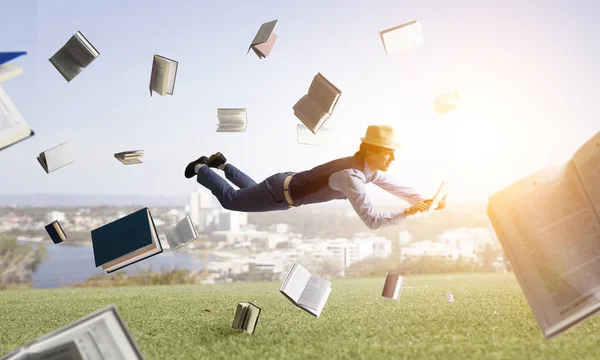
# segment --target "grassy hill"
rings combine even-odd
[[[110,304],[116,305],[146,359],[440,359],[598,359],[600,355],[600,317],[592,319],[550,341],[545,341],[513,275],[472,274],[468,275],[424,276],[408,277],[398,302],[380,297],[383,279],[359,279],[333,280],[333,290],[322,316],[318,319],[295,307],[278,292],[279,283],[230,284],[201,286],[168,286],[34,290],[0,292],[0,356],[31,340]],[[231,327],[236,304],[241,301],[251,301],[263,309],[254,335],[234,331]],[[445,290],[451,290],[455,298],[455,304],[445,303]]]

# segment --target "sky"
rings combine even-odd
[[[180,195],[192,192],[200,185],[182,175],[186,165],[195,158],[221,151],[231,163],[259,182],[276,172],[305,170],[356,151],[368,124],[394,125],[401,145],[389,173],[401,183],[418,189],[426,196],[432,196],[443,178],[449,185],[448,203],[486,203],[489,195],[544,167],[565,162],[588,139],[600,130],[600,120],[596,113],[600,58],[599,25],[600,1],[489,1],[471,0],[367,1],[132,1],[2,1],[3,20],[0,24],[0,51],[28,51],[28,55],[12,62],[25,68],[24,74],[1,84],[37,135],[0,152],[0,194],[56,193],[95,194]],[[333,131],[332,143],[325,147],[301,145],[296,142],[296,125],[300,123],[291,107],[306,93],[313,78],[319,71],[343,92],[327,127]],[[47,60],[77,31],[81,31],[101,55],[68,84]],[[394,56],[386,56],[378,31],[415,19],[423,25],[424,44]],[[173,96],[149,95],[148,86],[154,53],[180,62]],[[69,140],[77,152],[77,162],[47,175],[36,160],[39,153]],[[245,133],[216,133],[218,107],[247,107],[248,125]],[[275,29],[278,38],[268,59],[261,59],[247,49],[262,23],[278,19]],[[456,88],[464,104],[461,109],[439,117],[431,112],[432,97]],[[115,152],[144,149],[144,164],[125,166],[112,157]],[[398,204],[399,200],[370,184],[369,193],[374,204]]]

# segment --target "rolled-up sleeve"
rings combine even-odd
[[[426,199],[424,196],[419,193],[419,191],[413,188],[401,185],[390,177],[389,175],[378,170],[372,182],[384,190],[403,200],[407,201],[410,205],[414,205],[417,203]]]
[[[398,224],[405,219],[403,211],[399,212],[375,212],[367,194],[364,180],[351,170],[342,170],[332,174],[329,180],[329,184],[332,189],[340,191],[346,196],[357,214],[369,229],[374,230],[386,226]]]

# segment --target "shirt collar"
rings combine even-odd
[[[364,161],[363,172],[365,176],[365,179],[369,182],[371,181],[373,176],[375,173],[371,171],[371,170],[366,159]]]

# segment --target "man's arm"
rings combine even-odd
[[[406,218],[403,211],[397,212],[375,212],[366,192],[366,187],[364,181],[351,170],[342,170],[336,172],[330,176],[329,183],[330,187],[343,192],[350,202],[355,211],[368,228],[372,230],[391,225],[396,225]]]
[[[399,184],[387,174],[378,170],[372,182],[381,188],[392,194],[397,197],[408,202],[409,204],[414,205],[421,201],[427,200],[424,196],[420,194],[418,190],[410,187],[403,186]]]

